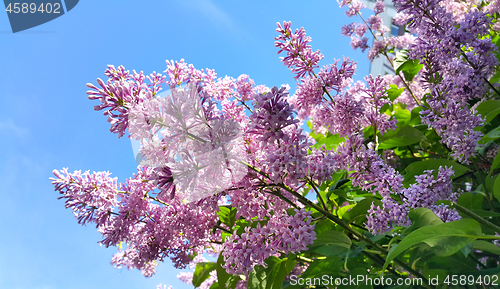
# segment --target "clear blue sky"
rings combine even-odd
[[[174,289],[191,288],[176,279],[178,271],[167,262],[159,266],[154,278],[144,278],[138,270],[115,269],[109,264],[115,248],[107,249],[98,245],[100,235],[93,226],[82,227],[78,225],[70,210],[66,210],[49,180],[52,170],[67,167],[72,170],[110,171],[122,181],[134,173],[136,165],[129,140],[110,133],[106,118],[92,109],[96,102],[87,100],[85,84],[103,76],[107,64],[123,65],[130,70],[142,70],[147,73],[166,69],[165,59],[179,60],[183,58],[197,67],[215,69],[219,76],[247,74],[258,84],[277,86],[288,83],[294,88],[292,74],[280,63],[274,43],[276,21],[291,21],[294,28],[304,27],[313,40],[312,45],[315,50],[320,48],[325,57],[323,65],[345,55],[358,61],[357,79],[368,73],[369,65],[366,55],[351,50],[348,39],[340,35],[341,25],[349,21],[335,0],[325,1],[263,1],[169,0],[113,1],[82,0],[71,12],[50,22],[26,31],[12,34],[6,11],[0,11],[0,180],[0,289],[77,289],[104,288],[111,289],[154,288],[159,283],[174,285]]]

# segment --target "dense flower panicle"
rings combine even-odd
[[[279,48],[278,54],[284,51],[286,52],[287,56],[282,58],[282,62],[295,73],[295,79],[297,80],[304,76],[313,74],[313,69],[318,67],[319,62],[324,56],[319,51],[313,52],[309,43],[312,37],[306,36],[304,28],[297,29],[292,33],[291,26],[291,22],[283,22],[282,26],[278,21],[277,26],[279,27],[275,30],[281,35],[275,37],[275,47]]]
[[[131,237],[144,226],[144,217],[147,212],[153,209],[155,205],[151,203],[147,193],[154,190],[154,183],[150,182],[142,182],[151,178],[152,169],[148,167],[138,166],[138,171],[133,178],[127,179],[125,183],[119,184],[119,196],[120,202],[115,209],[116,213],[107,223],[103,224],[99,227],[99,232],[103,235],[103,239],[99,242],[106,247],[115,246],[123,242],[127,242],[132,241]]]
[[[166,76],[159,73],[156,73],[155,71],[145,78],[147,78],[149,80],[150,84],[148,84],[148,87],[151,91],[153,96],[155,96],[162,90],[161,85],[162,84],[166,82]]]
[[[272,180],[277,183],[283,183],[285,177],[296,182],[306,176],[308,171],[308,165],[307,161],[308,155],[307,150],[312,144],[305,134],[302,129],[295,126],[290,126],[282,130],[283,134],[277,143],[269,143],[263,144],[263,159],[260,161],[262,166]]]
[[[113,265],[141,269],[146,276],[151,276],[154,272],[157,261],[161,261],[166,257],[170,257],[177,267],[182,267],[190,261],[189,255],[202,251],[215,223],[215,212],[211,210],[207,211],[199,207],[184,204],[177,198],[170,200],[166,198],[160,203],[150,198],[148,194],[154,191],[157,185],[155,181],[151,181],[154,170],[147,167],[139,166],[137,175],[122,184],[117,184],[115,179],[109,178],[109,173],[101,172],[91,174],[78,171],[70,174],[65,168],[61,172],[54,171],[56,178],[51,179],[56,188],[66,200],[67,207],[72,208],[81,224],[95,223],[104,238],[100,243],[106,246],[116,246],[123,242],[126,244],[126,249],[119,251],[113,258]]]
[[[451,196],[453,188],[451,177],[454,173],[452,167],[446,168],[440,167],[438,171],[437,177],[432,176],[432,170],[427,170],[421,175],[415,176],[416,183],[411,185],[408,189],[404,189],[402,193],[409,208],[416,208],[423,207],[430,208],[439,200],[444,200]]]
[[[397,226],[408,226],[411,224],[408,215],[409,210],[408,210],[407,206],[399,204],[390,197],[386,197],[382,199],[382,207],[376,206],[372,203],[371,207],[367,212],[367,220],[365,225],[372,234],[381,234],[385,233],[389,231]]]
[[[394,21],[415,35],[387,36],[389,29],[383,25],[384,0],[378,0],[374,6],[375,15],[369,16],[365,23],[351,23],[342,27],[342,34],[350,37],[353,49],[368,50],[369,60],[396,50],[408,48],[409,59],[418,60],[425,67],[409,82],[401,76],[366,76],[363,81],[352,83],[357,64],[347,58],[319,68],[323,55],[310,47],[311,39],[302,28],[292,31],[290,22],[277,23],[275,45],[284,56],[281,60],[293,73],[298,85],[295,95],[289,97],[287,86],[269,88],[255,83],[248,75],[218,77],[213,69],[200,70],[184,61],[167,61],[165,75],[154,72],[149,75],[109,65],[105,73],[107,80],[97,79],[98,87],[89,83],[89,98],[101,101],[94,110],[104,110],[113,132],[123,136],[127,128],[131,138],[141,140],[140,152],[144,160],[133,177],[120,184],[106,172],[90,173],[55,171],[52,182],[81,224],[95,223],[103,238],[100,244],[120,248],[111,261],[115,266],[140,269],[145,276],[152,276],[158,263],[169,257],[177,268],[193,267],[204,260],[203,252],[220,253],[225,263],[222,267],[230,274],[247,276],[256,265],[265,265],[266,258],[302,252],[316,239],[311,213],[289,190],[304,193],[308,183],[324,184],[337,171],[346,171],[353,187],[381,196],[381,202],[373,203],[368,211],[366,226],[372,234],[384,233],[397,227],[411,225],[408,215],[411,209],[426,207],[445,222],[461,219],[458,212],[444,204],[435,204],[440,200],[456,201],[461,191],[453,192],[452,168],[440,167],[437,172],[427,171],[415,177],[415,182],[404,188],[395,151],[380,152],[374,143],[363,138],[364,129],[369,127],[377,136],[396,128],[397,119],[379,111],[386,105],[399,102],[409,109],[421,104],[421,121],[438,133],[444,146],[452,151],[450,155],[460,162],[467,162],[476,152],[475,148],[481,136],[475,129],[484,123],[482,117],[469,108],[468,101],[489,98],[488,82],[498,66],[496,46],[489,35],[494,20],[485,13],[498,10],[496,2],[489,9],[477,0],[461,3],[450,0],[393,0],[398,13]],[[346,140],[334,150],[313,147],[313,140],[300,127],[309,117],[315,132],[336,134]],[[359,0],[340,0],[339,6],[348,6],[347,16],[356,16],[365,5]],[[233,228],[217,216],[221,206],[237,209]],[[391,101],[387,93],[389,83],[405,89],[396,101]],[[210,288],[217,279],[215,269],[200,288]],[[192,283],[194,273],[183,273],[178,277],[186,283]],[[157,96],[165,82],[172,92],[166,97]],[[374,34],[373,46],[368,45],[367,30]],[[245,288],[243,281],[236,288]],[[226,238],[224,231],[233,234]]]
[[[323,85],[329,91],[334,91],[337,95],[344,89],[348,87],[352,82],[352,78],[356,71],[357,63],[353,61],[344,56],[340,66],[337,65],[340,60],[334,58],[334,63],[324,66],[317,74]]]
[[[388,84],[385,79],[380,76],[375,77],[368,75],[365,80],[368,86],[360,90],[365,94],[366,94],[365,99],[365,116],[366,122],[365,127],[370,126],[374,128],[383,135],[386,132],[391,129],[395,129],[396,127],[397,119],[393,118],[391,121],[389,116],[380,112],[382,106],[391,102],[386,93],[386,89]]]
[[[441,142],[452,150],[451,156],[460,162],[468,163],[470,157],[476,154],[475,146],[478,146],[478,142],[482,136],[481,132],[475,130],[475,128],[484,124],[483,117],[468,109],[467,104],[462,103],[458,103],[452,99],[441,99],[429,97],[427,101],[431,109],[421,111],[422,122],[429,124],[430,127],[436,129],[436,131],[442,138]]]
[[[365,37],[360,38],[356,36],[352,36],[351,38],[351,42],[350,43],[352,48],[355,50],[359,48],[360,48],[362,52],[369,48],[368,43],[368,39],[369,38]]]
[[[337,170],[338,166],[335,159],[334,153],[330,151],[326,151],[324,148],[320,149],[313,148],[310,153],[307,157],[307,175],[312,179],[321,183],[326,180],[330,180],[335,171]]]
[[[314,109],[311,115],[313,119],[312,121],[315,131],[320,131],[319,127],[325,127],[332,134],[338,134],[342,137],[358,132],[362,129],[362,125],[364,110],[363,102],[355,99],[351,93],[346,92],[337,96],[334,105],[323,104]]]
[[[374,193],[378,193],[383,197],[389,197],[391,193],[397,193],[401,191],[403,178],[401,174],[385,163],[375,150],[367,148],[363,143],[363,137],[355,135],[350,135],[345,143],[339,145],[335,159],[340,168],[348,171],[353,171],[350,175],[353,185],[358,186],[363,190],[370,191]]]
[[[341,30],[341,34],[344,36],[349,36],[349,37],[353,35],[354,31],[355,31],[356,23],[350,23],[342,26]]]
[[[362,10],[360,9],[366,8],[365,4],[358,0],[341,0],[343,1],[338,1],[339,3],[339,7],[343,7],[347,5],[348,7],[348,11],[345,12],[346,15],[350,17],[354,16],[360,12]]]
[[[135,230],[131,233],[126,241],[128,247],[123,251],[119,251],[113,260],[115,265],[141,269],[147,264],[154,264],[158,261],[163,261],[164,257],[169,257],[177,268],[184,268],[191,260],[189,256],[193,254],[202,252],[210,235],[211,228],[215,225],[215,212],[211,211],[204,211],[199,208],[191,206],[188,204],[182,204],[178,199],[174,199],[168,206],[157,206],[147,211],[142,220],[140,225],[135,227]]]
[[[388,48],[393,49],[404,49],[415,41],[415,37],[410,34],[405,34],[400,36],[394,36],[386,37],[382,39],[374,39],[372,46],[369,50],[367,54],[368,60],[372,61],[388,50]]]
[[[95,223],[97,227],[104,224],[110,220],[114,207],[118,206],[118,191],[117,178],[111,178],[109,172],[95,172],[91,174],[87,171],[83,173],[80,171],[69,173],[67,168],[64,168],[60,171],[56,170],[52,171],[56,178],[50,178],[56,190],[62,195],[60,198],[65,199],[65,207],[72,209],[75,216],[80,224],[84,225],[88,223]]]
[[[256,228],[245,227],[245,232],[240,235],[234,233],[223,245],[223,255],[225,263],[223,266],[228,273],[236,275],[241,274],[248,275],[255,265],[265,265],[264,260],[270,256],[278,254],[279,250],[285,254],[292,253],[296,253],[307,249],[307,245],[312,244],[316,237],[313,224],[311,226],[311,213],[302,209],[296,211],[295,216],[289,216],[285,215],[280,217],[273,216],[266,225],[262,226],[259,223]]]
[[[467,162],[470,157],[476,154],[475,147],[482,134],[474,129],[483,123],[480,116],[469,110],[467,101],[476,98],[481,98],[488,93],[488,86],[486,82],[493,74],[498,61],[495,55],[497,47],[491,41],[491,37],[486,37],[491,21],[485,13],[474,8],[459,15],[452,9],[447,11],[447,5],[441,5],[439,1],[423,1],[409,2],[401,0],[396,0],[395,5],[399,12],[408,15],[406,23],[409,28],[418,33],[418,37],[414,43],[409,46],[411,59],[424,59],[423,79],[431,93],[427,101],[429,108],[421,112],[423,122],[434,128],[442,138],[441,142],[452,150],[452,157],[461,162]]]
[[[239,104],[239,101],[235,100],[229,101],[231,100],[223,100],[221,103],[223,111],[224,117],[232,119],[241,124],[244,125],[248,122],[248,118],[246,114],[245,113],[245,107]]]
[[[298,112],[298,117],[301,119],[305,119],[310,115],[312,110],[323,102],[323,96],[324,92],[323,87],[321,81],[317,78],[313,76],[307,76],[301,79],[301,83],[298,84],[297,89],[294,95],[290,98],[290,102],[297,108]]]
[[[111,127],[110,131],[114,133],[118,133],[119,138],[123,136],[128,125],[128,111],[126,105],[134,102],[131,89],[133,85],[129,82],[121,79],[115,82],[108,81],[106,85],[99,77],[97,82],[101,88],[98,88],[92,84],[86,84],[91,90],[87,92],[91,100],[97,99],[101,101],[101,105],[94,106],[94,110],[106,110],[102,113],[108,116],[107,121],[111,123]]]
[[[111,124],[110,132],[118,133],[119,137],[123,136],[129,124],[129,110],[138,104],[142,103],[143,101],[152,99],[161,89],[161,84],[165,82],[166,77],[155,72],[146,77],[142,72],[138,73],[134,71],[131,75],[123,66],[116,68],[109,64],[104,74],[109,77],[106,83],[98,77],[97,81],[99,88],[89,82],[86,86],[92,89],[87,92],[91,100],[98,100],[102,103],[94,107],[95,110],[106,110],[102,113],[108,116],[108,120]],[[145,83],[145,79],[150,80],[149,84]]]
[[[253,102],[253,112],[250,116],[250,121],[251,121],[248,132],[261,135],[259,140],[272,143],[276,140],[282,139],[286,140],[286,136],[282,129],[289,126],[300,122],[293,117],[293,107],[286,100],[288,94],[285,90],[285,87],[277,88],[278,87],[273,87],[270,92],[256,96]]]
[[[383,0],[377,0],[377,2],[375,4],[373,9],[375,14],[380,14],[384,12],[385,10],[385,1]]]
[[[339,60],[334,60],[334,63],[323,67],[317,74],[318,77],[308,76],[301,79],[301,83],[298,86],[295,95],[289,100],[298,110],[298,117],[302,119],[312,116],[315,123],[323,123],[326,121],[316,121],[317,118],[329,118],[335,116],[328,113],[324,114],[319,113],[315,117],[315,111],[322,110],[329,110],[332,103],[325,103],[327,96],[323,94],[327,91],[335,100],[334,106],[344,97],[341,93],[348,85],[352,83],[352,78],[356,70],[356,62],[349,60],[349,58],[344,57],[339,67],[338,64]]]
[[[449,222],[458,220],[462,219],[462,218],[458,212],[454,209],[449,208],[449,206],[444,204],[439,204],[441,205],[436,205],[432,206],[432,211],[444,222]]]
[[[402,203],[398,203],[388,196],[382,200],[382,207],[373,204],[368,212],[366,225],[371,232],[375,234],[379,234],[384,233],[392,229],[396,226],[409,226],[411,223],[408,218],[408,214],[411,209],[420,208],[422,207],[431,209],[443,222],[447,222],[457,220],[461,218],[457,211],[443,204],[436,205],[437,200],[445,200],[456,201],[458,197],[458,193],[453,193],[453,188],[451,176],[455,173],[451,167],[447,168],[439,167],[436,178],[432,174],[433,170],[427,170],[421,175],[415,176],[416,182],[408,188],[404,188],[398,193],[401,197]]]
[[[366,21],[367,24],[370,29],[375,32],[375,36],[381,36],[388,32],[389,30],[387,26],[383,25],[383,21],[381,17],[378,15],[371,15]]]
[[[244,74],[241,74],[237,79],[235,84],[238,92],[240,95],[242,100],[244,101],[251,100],[253,95],[255,94],[253,90],[253,87],[255,83],[254,80],[250,79],[248,75]]]

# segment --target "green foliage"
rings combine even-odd
[[[491,175],[496,168],[500,167],[500,149],[496,156],[490,168],[490,170],[489,175]]]
[[[218,216],[220,221],[224,224],[231,228],[235,225],[235,218],[237,210],[236,208],[230,208],[222,206],[219,207],[219,212],[217,212],[217,216]]]
[[[404,90],[404,88],[399,88],[394,84],[389,85],[390,89],[387,90],[387,93],[390,100],[393,101],[401,95],[401,94]]]
[[[396,130],[391,130],[385,133],[380,139],[379,149],[387,149],[394,148],[400,146],[405,146],[417,143],[425,139],[425,135],[417,129],[407,125],[398,127]]]
[[[488,100],[479,104],[477,108],[476,107],[476,111],[484,117],[486,117],[486,122],[491,122],[499,113],[500,115],[500,100]]]
[[[423,67],[422,63],[421,65],[417,60],[410,60],[408,57],[408,51],[406,50],[401,50],[396,53],[396,56],[394,60],[394,67],[396,74],[403,72],[404,76],[407,81],[412,81],[413,79],[417,74]]]
[[[250,274],[248,278],[248,289],[281,289],[285,278],[293,269],[297,261],[293,258],[285,258],[281,259],[275,256],[271,256],[265,260],[266,267],[262,266],[255,266],[254,270]]]
[[[421,244],[426,244],[432,249],[433,253],[439,256],[449,256],[460,250],[469,243],[480,237],[481,239],[481,228],[477,221],[470,219],[463,219],[461,220],[441,224],[425,226],[414,231],[407,236],[398,244],[392,247],[386,259],[383,269],[385,269],[392,260],[408,249]]]
[[[198,287],[210,276],[209,273],[216,269],[217,265],[217,264],[213,262],[202,262],[197,264],[194,273],[192,283],[194,287]]]
[[[341,255],[339,254],[346,253],[350,248],[352,243],[349,237],[341,232],[334,230],[330,230],[319,233],[316,237],[316,239],[312,245],[309,245],[310,251],[326,256]]]
[[[322,148],[320,147],[325,146],[325,149],[329,150],[336,149],[338,145],[344,141],[346,140],[337,134],[333,135],[329,132],[325,135],[319,133],[315,133],[312,128],[312,123],[309,121],[307,121],[307,124],[311,131],[309,135],[316,141],[316,144],[312,147],[318,148]]]

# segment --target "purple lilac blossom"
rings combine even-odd
[[[307,245],[312,244],[316,237],[313,224],[311,226],[311,213],[302,209],[296,211],[294,216],[285,215],[281,217],[273,216],[266,225],[262,226],[259,223],[256,228],[245,227],[245,232],[240,235],[234,233],[223,245],[223,255],[225,263],[223,266],[227,273],[236,275],[239,274],[247,275],[257,265],[264,265],[264,260],[270,256],[276,255],[280,253],[296,253],[307,249]]]
[[[324,56],[319,51],[313,52],[309,44],[312,38],[306,35],[304,28],[296,29],[294,33],[292,33],[291,26],[291,22],[283,22],[283,25],[277,23],[278,28],[276,30],[280,35],[275,38],[275,47],[279,48],[278,54],[284,51],[286,52],[287,56],[282,58],[282,62],[296,74],[295,77],[296,80],[306,75],[312,75],[313,69],[318,67],[318,63]]]

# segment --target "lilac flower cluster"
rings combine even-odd
[[[275,47],[279,48],[278,54],[286,50],[287,56],[282,58],[282,62],[295,73],[295,78],[297,79],[306,75],[313,75],[313,69],[318,67],[318,63],[324,56],[319,51],[313,52],[309,44],[311,42],[311,38],[306,35],[304,28],[297,29],[292,33],[291,26],[291,22],[283,22],[283,25],[277,23],[278,28],[275,30],[280,34],[275,39]]]
[[[401,192],[403,179],[402,175],[386,164],[380,156],[373,149],[369,149],[363,142],[363,137],[356,135],[351,135],[348,139],[337,148],[337,153],[334,157],[340,168],[349,172],[354,186],[358,186],[364,190],[373,192],[374,196],[378,192],[383,198],[389,198],[391,194]]]
[[[141,269],[146,276],[151,276],[158,261],[162,261],[166,257],[170,257],[176,267],[182,268],[191,261],[190,255],[202,252],[205,244],[212,234],[210,229],[215,225],[215,212],[211,210],[204,210],[200,207],[182,203],[178,197],[170,200],[159,195],[157,199],[147,194],[154,191],[156,186],[152,180],[153,169],[139,166],[137,175],[122,184],[117,184],[115,179],[109,178],[109,173],[99,172],[91,174],[87,171],[83,174],[79,171],[68,173],[67,169],[60,171],[53,171],[56,178],[52,178],[53,183],[66,202],[67,207],[72,208],[80,224],[95,223],[104,238],[100,243],[106,246],[116,246],[123,243],[122,247],[113,258],[112,263],[119,267],[136,268]]]
[[[498,61],[495,55],[496,47],[489,37],[485,37],[491,24],[491,19],[487,17],[486,13],[473,8],[465,13],[452,14],[456,9],[441,5],[441,1],[395,0],[395,5],[399,12],[407,15],[406,20],[402,21],[412,31],[417,33],[418,37],[414,43],[409,46],[411,58],[419,60],[424,59],[424,82],[430,91],[427,103],[429,107],[421,112],[423,121],[440,134],[443,143],[452,150],[452,157],[461,162],[468,162],[469,158],[475,154],[475,148],[482,134],[474,129],[482,124],[482,118],[469,109],[467,101],[474,98],[482,98],[488,91],[488,80],[493,74]]]
[[[263,142],[273,143],[274,141],[282,139],[286,141],[287,137],[283,131],[283,129],[291,125],[298,123],[299,121],[293,117],[293,106],[289,105],[286,100],[287,92],[285,92],[285,87],[279,88],[273,87],[269,93],[259,94],[253,101],[253,112],[250,116],[251,123],[248,132],[263,135],[258,139]]]
[[[296,211],[294,216],[285,215],[280,217],[273,216],[266,225],[261,226],[259,222],[256,228],[245,227],[245,232],[240,235],[234,233],[223,245],[223,254],[225,263],[223,266],[229,274],[242,274],[246,275],[257,265],[265,265],[264,260],[269,257],[281,253],[285,254],[292,253],[296,253],[307,249],[308,245],[313,243],[316,235],[314,231],[314,227],[311,223],[311,213],[302,209]]]
[[[455,209],[451,209],[446,205],[442,204],[436,205],[437,200],[445,200],[456,201],[458,197],[458,193],[453,193],[453,187],[451,177],[454,173],[451,167],[447,168],[439,167],[436,178],[432,174],[434,170],[427,170],[421,175],[415,176],[416,182],[408,188],[403,188],[398,194],[401,198],[401,204],[389,196],[385,196],[382,200],[382,207],[373,204],[368,212],[366,225],[371,232],[375,234],[384,233],[392,229],[396,226],[409,226],[411,223],[408,217],[408,213],[411,209],[424,207],[432,210],[443,222],[447,222],[462,219]]]
[[[104,74],[110,77],[106,83],[98,77],[97,82],[101,88],[99,88],[92,84],[86,84],[91,89],[87,93],[91,100],[98,100],[102,103],[94,107],[95,110],[105,110],[103,114],[108,116],[108,120],[111,124],[110,132],[117,133],[120,138],[124,135],[128,125],[128,110],[133,106],[141,102],[145,99],[150,99],[161,90],[161,84],[165,82],[165,77],[154,72],[148,78],[150,84],[145,83],[145,77],[142,72],[137,74],[134,70],[132,75],[121,66],[116,70],[114,66],[109,65]]]
[[[435,97],[429,97],[427,101],[431,109],[421,111],[422,117],[422,121],[426,123],[436,131],[442,138],[441,142],[452,150],[451,156],[461,162],[467,162],[470,157],[476,154],[475,148],[482,135],[480,131],[475,130],[475,128],[484,124],[483,119],[481,116],[468,109],[466,104],[461,104],[450,99],[442,99]]]

